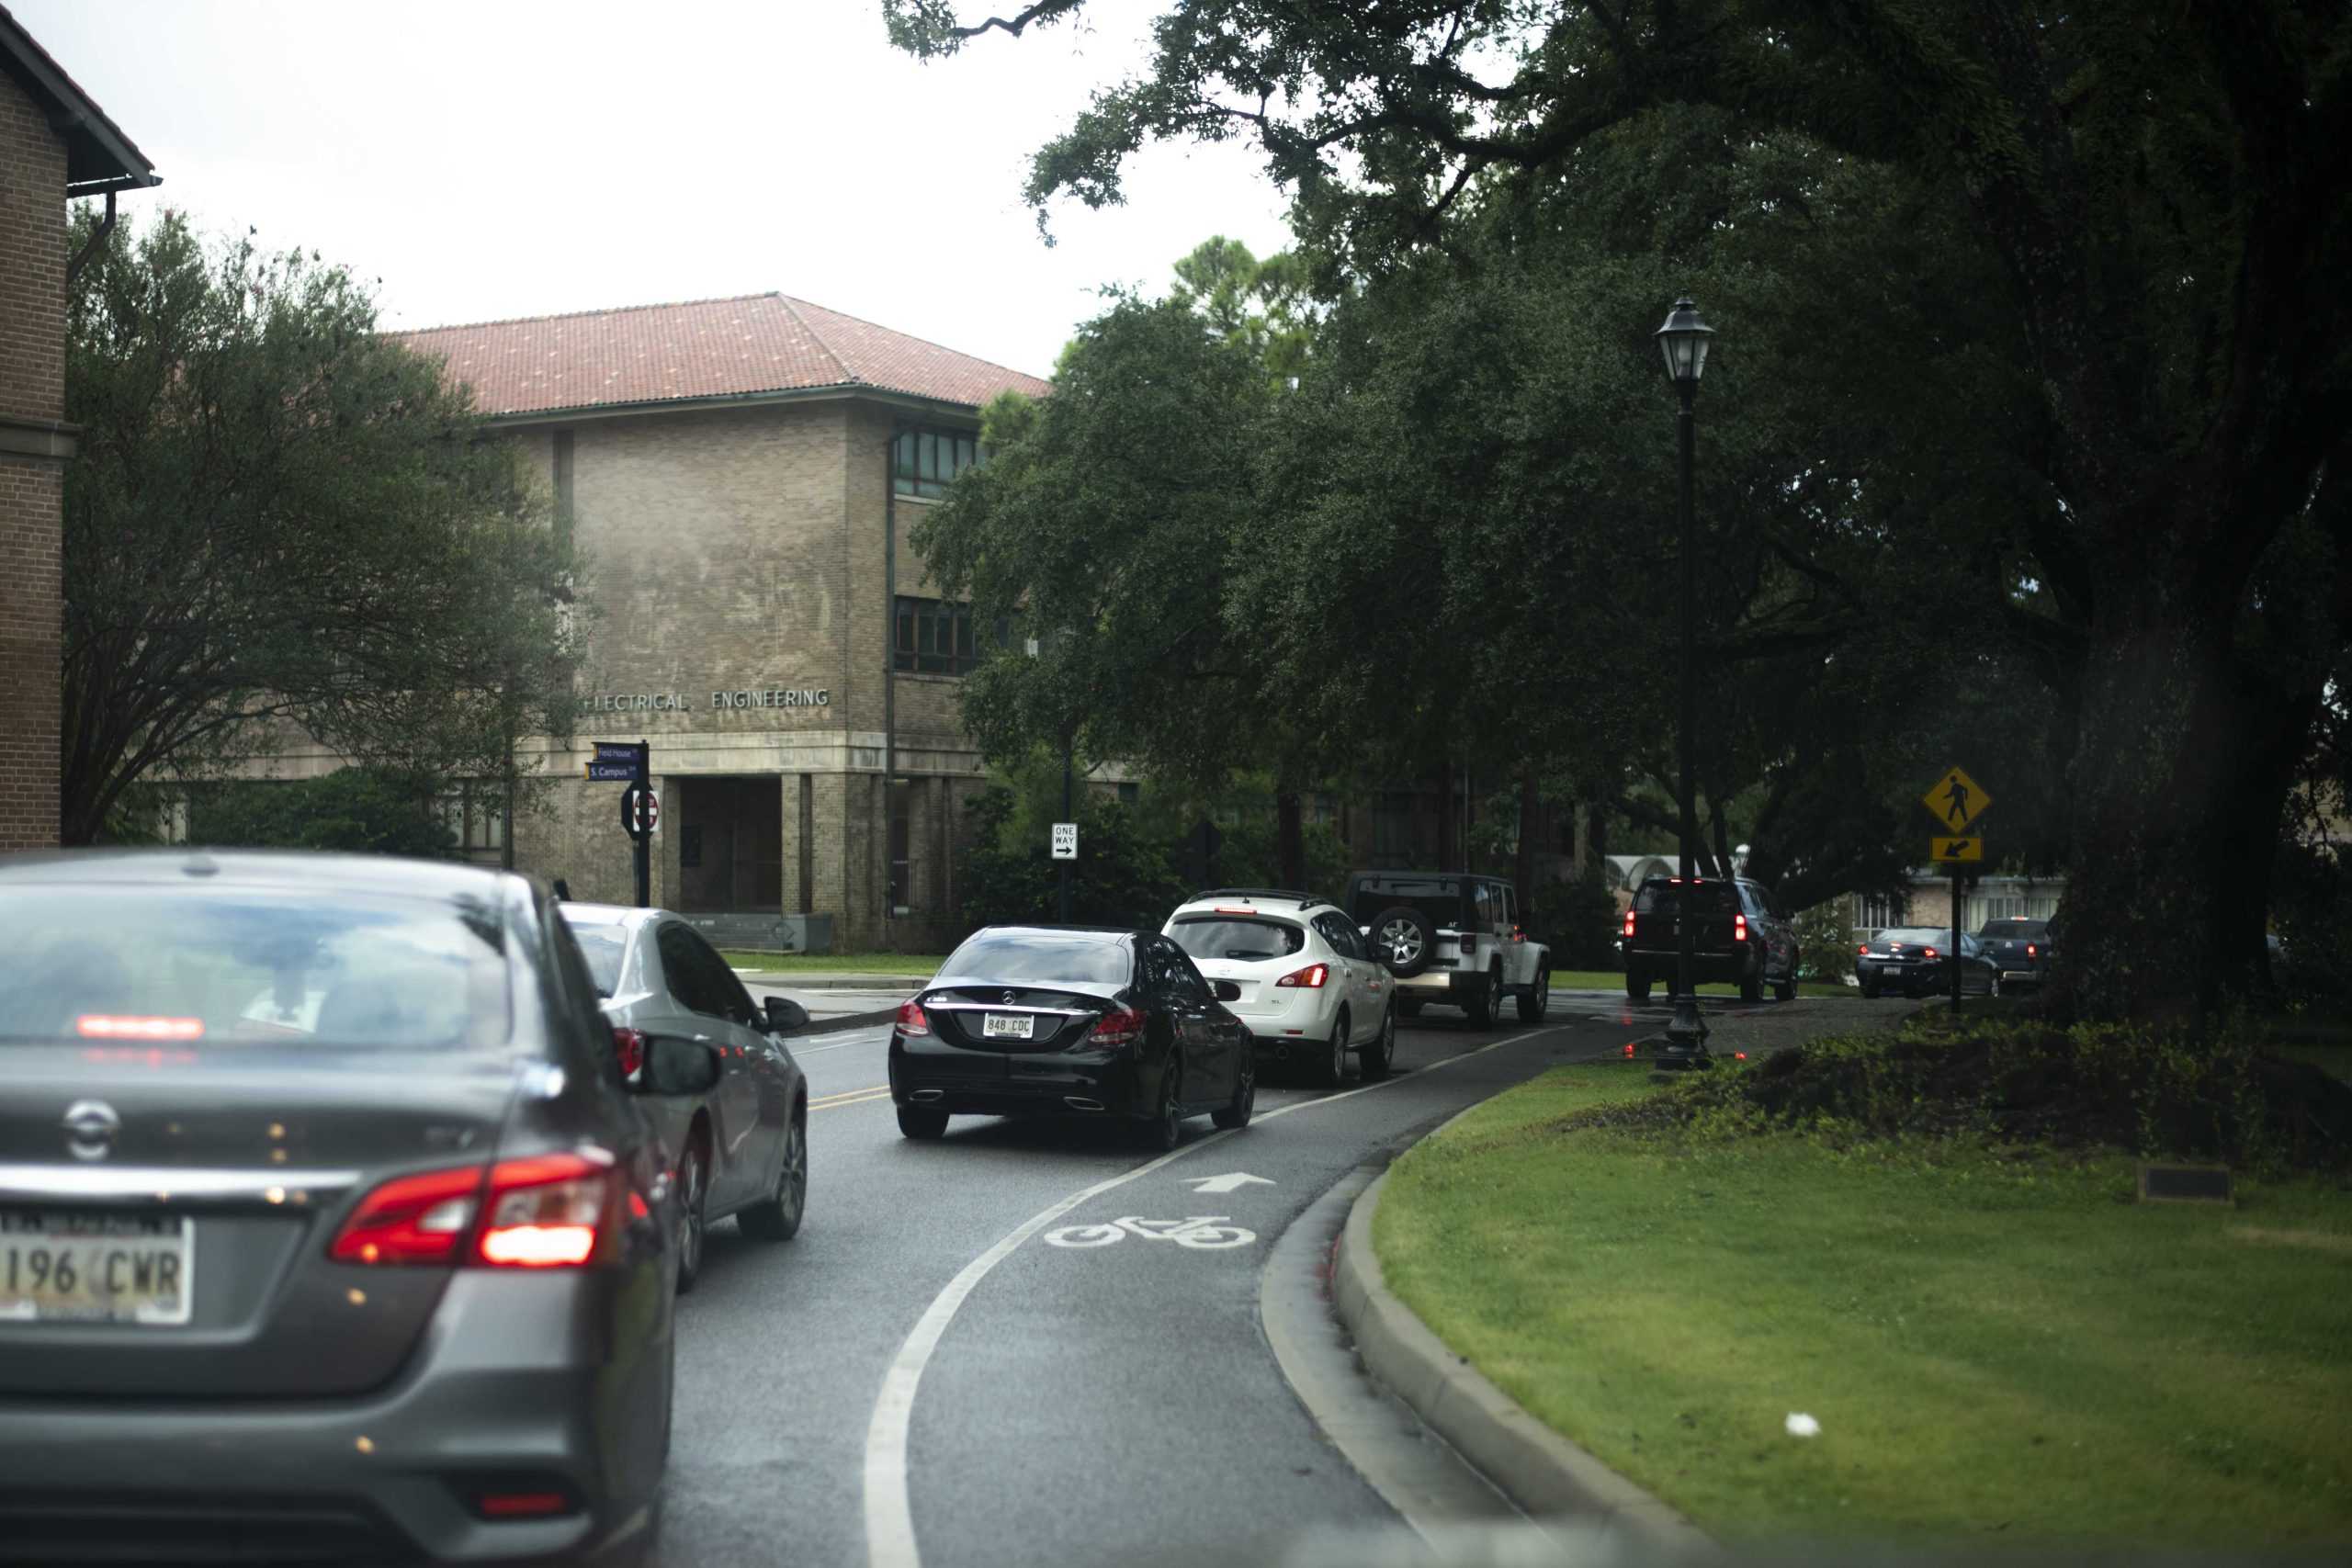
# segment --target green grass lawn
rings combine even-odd
[[[1551,981],[1554,988],[1606,989],[1623,992],[1625,976],[1620,971],[1553,970]],[[1840,985],[1800,981],[1798,995],[1849,998],[1860,997],[1860,989]],[[1735,997],[1737,993],[1736,987],[1726,984],[1702,984],[1696,993],[1703,997]],[[1672,989],[1670,983],[1661,982],[1653,988],[1653,1000],[1665,1000]]]
[[[1562,1124],[1577,1111],[1653,1090],[1647,1075],[1623,1065],[1564,1067],[1499,1098],[1396,1162],[1375,1222],[1376,1244],[1390,1286],[1447,1341],[1540,1417],[1724,1539],[1803,1535],[2012,1545],[2097,1541],[2204,1548],[2352,1540],[2352,1193],[2316,1180],[2242,1186],[2238,1207],[2137,1206],[2128,1159],[2020,1161],[1920,1147],[1838,1150],[1792,1133],[1712,1137]],[[1806,1440],[1784,1433],[1790,1412],[1815,1416],[1822,1435]]]
[[[945,954],[863,953],[781,954],[727,950],[721,956],[736,969],[784,974],[822,972],[915,976],[927,978],[936,973]]]

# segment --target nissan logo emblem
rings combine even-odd
[[[70,1104],[62,1120],[69,1152],[79,1160],[93,1161],[109,1157],[121,1119],[110,1106],[100,1100],[85,1100]]]

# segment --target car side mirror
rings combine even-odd
[[[763,1019],[760,1026],[769,1033],[787,1033],[805,1028],[809,1021],[809,1014],[802,1005],[786,997],[769,996],[763,1000]]]
[[[1231,1002],[1241,998],[1241,990],[1238,985],[1233,981],[1221,979],[1213,982],[1214,994],[1219,1002]]]
[[[718,1051],[713,1045],[676,1036],[652,1035],[645,1036],[643,1067],[629,1082],[633,1090],[649,1095],[690,1096],[707,1093],[718,1083],[722,1070]]]

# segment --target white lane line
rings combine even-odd
[[[864,1508],[870,1568],[921,1568],[909,1486],[909,1450],[914,1398],[922,1373],[964,1301],[994,1267],[1054,1221],[1084,1202],[1234,1135],[1222,1130],[1068,1196],[1036,1214],[966,1265],[927,1307],[888,1367],[870,1421],[864,1459]],[[1530,1031],[1396,1077],[1339,1093],[1294,1102],[1253,1117],[1254,1123],[1390,1087],[1570,1025],[1561,1024]]]

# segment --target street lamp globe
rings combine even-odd
[[[1693,301],[1687,296],[1677,300],[1664,324],[1654,334],[1660,346],[1669,379],[1687,395],[1695,389],[1702,374],[1712,329],[1704,324]]]

